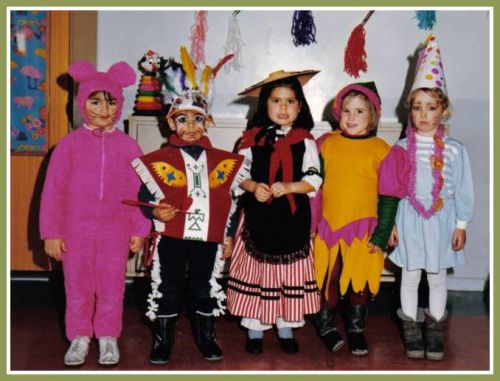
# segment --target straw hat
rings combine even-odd
[[[306,84],[313,76],[320,72],[319,70],[290,71],[279,70],[274,72],[270,73],[267,78],[253,85],[238,93],[238,95],[245,95],[249,96],[258,97],[261,89],[264,85],[284,79],[296,77],[302,86]]]

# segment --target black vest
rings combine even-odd
[[[308,256],[310,249],[310,233],[311,213],[308,194],[293,194],[298,208],[293,216],[287,197],[272,198],[270,203],[264,203],[257,201],[254,194],[246,192],[241,201],[245,214],[245,222],[242,233],[247,252],[259,261],[271,263],[290,263]],[[252,160],[251,179],[257,182],[269,184],[269,171],[271,155],[274,149],[272,145],[252,147]],[[304,175],[302,169],[305,146],[304,142],[300,142],[291,146],[293,161],[293,182],[300,181]],[[282,181],[282,171],[281,166],[277,172],[276,181]]]

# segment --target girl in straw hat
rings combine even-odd
[[[304,315],[318,312],[319,298],[314,277],[310,228],[311,214],[309,197],[315,194],[322,182],[319,172],[320,163],[313,137],[309,132],[313,126],[313,120],[301,86],[319,71],[310,70],[300,72],[279,71],[270,74],[268,78],[245,90],[240,94],[258,97],[258,107],[250,128],[243,135],[239,149],[251,163],[250,176],[240,186],[245,192],[241,198],[243,210],[231,263],[228,285],[228,310],[234,315],[243,317],[240,324],[249,330],[245,347],[249,353],[258,354],[262,352],[263,331],[276,325],[281,348],[286,353],[296,353],[300,349],[293,336],[292,328],[304,326]]]

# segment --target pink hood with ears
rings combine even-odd
[[[98,72],[93,64],[87,61],[76,61],[70,65],[68,71],[72,78],[79,83],[77,102],[80,113],[87,124],[89,121],[85,111],[85,103],[91,93],[98,91],[108,91],[117,101],[116,121],[120,118],[122,108],[124,99],[123,94],[123,88],[134,84],[136,77],[135,72],[130,65],[123,61],[117,62],[110,67],[107,72]]]

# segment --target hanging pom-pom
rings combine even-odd
[[[362,23],[355,27],[350,36],[345,49],[344,64],[344,71],[351,76],[358,79],[360,71],[367,72],[367,67],[365,45],[365,31],[364,26],[373,13],[375,11],[370,11],[362,22]]]
[[[429,30],[433,29],[433,27],[436,21],[436,11],[416,11],[416,16],[415,16],[418,20],[418,26],[420,29]]]
[[[304,45],[302,46],[309,45],[312,43],[316,43],[315,34],[316,36],[316,25],[315,27],[312,11],[295,11],[293,16],[292,33],[293,38],[293,42],[295,46]]]
[[[238,71],[243,67],[242,60],[242,50],[245,43],[242,38],[239,24],[236,16],[241,12],[236,10],[229,18],[228,23],[228,32],[225,45],[224,46],[224,51],[225,55],[234,54],[234,58],[228,64],[224,66],[224,70],[227,75],[231,69]]]
[[[191,30],[191,56],[196,64],[205,63],[205,50],[206,32],[208,28],[207,23],[207,11],[197,11],[195,15],[195,23]]]

